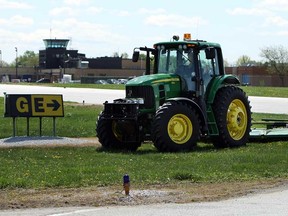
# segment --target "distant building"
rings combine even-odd
[[[87,62],[88,64],[88,68],[93,69],[122,69],[122,57],[110,57],[90,58],[86,58],[84,54],[78,53],[78,50],[67,50],[67,46],[69,42],[69,39],[44,39],[45,50],[39,50],[39,68],[43,69],[72,68],[87,68]]]
[[[89,62],[89,68],[100,69],[122,69],[122,58],[120,57],[100,57],[98,58],[86,58],[85,60]]]
[[[67,46],[69,42],[69,39],[44,39],[45,48],[47,49],[43,50],[39,50],[39,67],[43,69],[47,69],[66,68],[77,68],[79,64],[79,60],[80,61],[85,58],[85,54],[82,54],[78,53],[78,50],[67,50]]]

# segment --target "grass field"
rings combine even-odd
[[[271,97],[278,97],[287,98],[288,96],[288,88],[286,87],[265,87],[245,86],[241,86],[241,88],[245,91],[248,96],[254,96]]]
[[[107,186],[121,184],[123,174],[128,173],[134,185],[157,184],[172,184],[183,181],[196,182],[215,182],[246,181],[270,179],[275,178],[288,178],[288,172],[287,160],[288,146],[287,142],[275,142],[262,144],[254,143],[242,148],[217,150],[210,145],[204,144],[200,144],[196,151],[188,153],[158,153],[151,144],[143,145],[136,153],[110,152],[105,152],[93,147],[86,147],[28,148],[13,148],[0,150],[0,188],[32,188],[57,187]]]
[[[0,188],[30,188],[65,187],[101,186],[121,184],[123,174],[128,173],[134,184],[142,185],[155,184],[176,184],[183,181],[194,182],[218,182],[263,180],[277,178],[288,179],[288,141],[278,141],[280,142],[250,143],[245,147],[234,149],[227,149],[217,150],[210,144],[200,143],[196,151],[184,153],[158,153],[151,143],[144,145],[135,153],[115,152],[107,152],[95,147],[69,147],[37,148],[0,148]],[[102,110],[102,106],[87,106],[65,103],[65,117],[56,119],[57,136],[76,137],[95,137],[95,124],[98,113]],[[12,136],[12,119],[1,117],[0,126],[0,138]],[[43,117],[43,136],[52,135],[52,119]],[[25,136],[26,131],[26,119],[19,118],[17,122],[17,134]],[[38,118],[31,119],[30,136],[38,136]],[[270,118],[288,118],[283,115],[261,114],[253,114],[253,119]],[[274,92],[268,88],[253,90],[247,90],[249,95],[253,95],[257,92],[263,91]],[[3,106],[0,106],[0,113],[4,113]],[[3,98],[0,98],[0,103],[3,104]],[[285,93],[284,92],[275,95],[279,96]]]

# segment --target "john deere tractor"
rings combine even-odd
[[[199,140],[210,140],[218,148],[243,146],[248,141],[251,124],[250,102],[242,89],[238,87],[240,83],[236,76],[225,74],[221,48],[220,44],[199,40],[191,40],[190,34],[185,34],[183,40],[179,41],[179,36],[174,36],[170,41],[156,43],[153,48],[142,47],[134,48],[133,61],[138,62],[140,51],[146,52],[146,70],[145,75],[137,77],[127,82],[126,87],[126,97],[104,103],[104,109],[97,118],[96,129],[97,135],[102,146],[107,149],[122,149],[134,151],[145,141],[152,141],[157,149],[162,152],[188,151],[193,149]]]

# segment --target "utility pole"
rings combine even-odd
[[[2,60],[2,51],[0,49],[0,69],[3,65]]]
[[[16,57],[16,67],[15,65],[16,73],[16,80],[18,77],[18,51],[17,47],[15,47]]]

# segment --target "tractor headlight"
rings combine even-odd
[[[130,98],[126,100],[128,101],[126,102],[131,103],[140,104],[144,104],[144,98]]]

